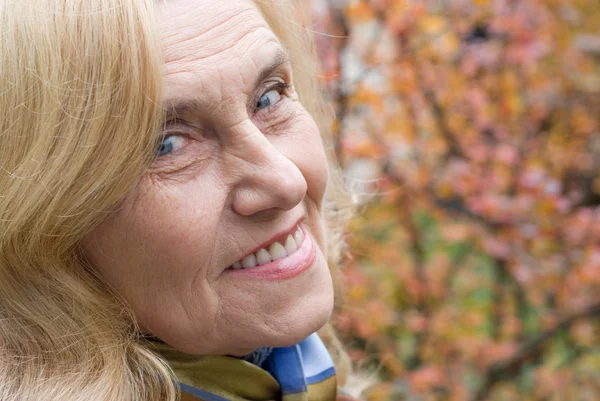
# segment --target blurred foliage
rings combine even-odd
[[[350,251],[345,266],[346,285],[344,306],[335,313],[335,321],[357,364],[379,372],[381,381],[368,392],[368,401],[407,400],[590,401],[600,399],[600,145],[600,3],[596,0],[311,0],[323,69],[322,82],[332,97],[337,115],[334,149],[362,206],[349,231]]]

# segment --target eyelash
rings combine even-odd
[[[269,87],[260,94],[255,100],[253,104],[256,105],[258,102],[264,95],[273,90],[277,90],[282,97],[290,87],[289,83],[283,82],[278,82],[273,85]],[[281,101],[274,105],[268,106],[267,108],[263,109],[263,110],[268,111],[272,109],[277,107]],[[263,111],[261,110],[255,111],[254,112],[258,112]]]

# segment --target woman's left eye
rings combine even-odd
[[[277,88],[278,89],[272,89],[263,94],[257,103],[255,109],[257,111],[268,108],[268,107],[273,105],[279,102],[282,96],[281,89]]]
[[[169,135],[162,138],[156,151],[156,156],[165,156],[181,148],[184,144],[185,139],[180,135]]]

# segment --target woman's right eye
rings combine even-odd
[[[165,156],[171,153],[180,149],[184,145],[185,139],[180,135],[167,135],[162,138],[156,150],[156,156]]]

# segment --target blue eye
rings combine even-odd
[[[181,136],[177,135],[170,135],[162,138],[162,139],[156,151],[157,156],[164,156],[169,154],[175,150],[178,150],[184,144],[184,140]]]
[[[273,105],[279,102],[282,96],[279,90],[275,89],[272,89],[262,95],[256,105],[256,111],[261,110]]]

